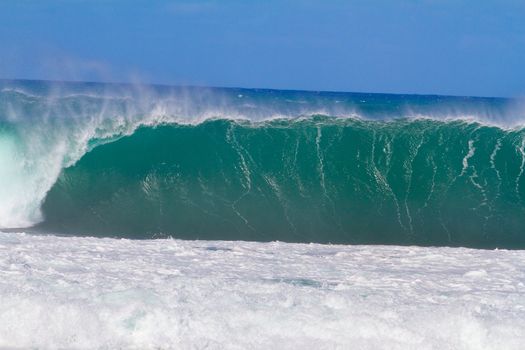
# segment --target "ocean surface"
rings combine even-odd
[[[524,282],[525,210],[525,104],[518,99],[273,90],[0,80],[0,348],[266,348],[286,344],[288,348],[358,348],[471,349],[524,348],[525,288]]]

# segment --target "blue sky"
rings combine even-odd
[[[30,78],[35,79],[151,82],[156,83],[293,89],[496,96],[525,96],[525,1],[497,0],[346,0],[295,0],[240,1],[236,0],[169,1],[77,0],[1,0],[0,8],[0,78]]]

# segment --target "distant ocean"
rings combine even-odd
[[[414,348],[523,348],[525,344],[525,138],[525,106],[517,99],[277,90],[0,80],[0,347],[61,348],[263,348],[284,346],[288,348]]]

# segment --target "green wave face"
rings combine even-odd
[[[94,234],[142,238],[169,236],[188,239],[207,239],[376,244],[457,245],[473,247],[525,248],[525,152],[524,131],[510,131],[478,124],[455,121],[418,120],[370,121],[314,117],[309,119],[281,120],[255,123],[226,120],[211,120],[195,125],[169,125],[140,128],[131,135],[95,148],[74,165],[64,170],[48,194],[42,207],[45,220],[38,228],[57,232]]]

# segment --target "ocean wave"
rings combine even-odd
[[[185,238],[269,240],[304,242],[375,243],[524,247],[525,243],[523,214],[525,193],[523,129],[508,101],[497,99],[456,98],[359,94],[242,90],[242,100],[238,89],[181,89],[169,92],[101,86],[68,85],[53,89],[19,83],[0,91],[0,228],[37,226],[40,230],[145,238],[167,234]]]

